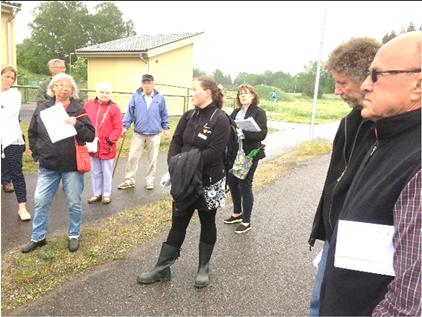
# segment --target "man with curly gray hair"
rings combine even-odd
[[[308,242],[312,248],[317,239],[324,241],[321,258],[319,262],[310,304],[310,316],[319,316],[319,303],[321,283],[324,274],[330,239],[335,227],[347,193],[354,176],[364,156],[375,141],[371,133],[372,123],[363,119],[361,115],[364,93],[360,88],[367,75],[371,63],[381,44],[372,38],[353,38],[334,49],[330,55],[325,67],[330,72],[335,81],[335,94],[341,97],[352,109],[350,113],[342,119],[334,140],[331,159],[321,197],[316,212],[310,237]]]

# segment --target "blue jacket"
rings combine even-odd
[[[168,113],[164,97],[159,92],[154,90],[153,100],[148,110],[144,96],[142,93],[142,89],[138,89],[132,96],[128,106],[128,108],[123,119],[123,126],[128,130],[132,122],[134,122],[134,129],[136,133],[150,135],[158,134],[164,129],[169,129]]]

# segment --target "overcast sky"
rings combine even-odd
[[[195,43],[193,61],[194,67],[210,72],[218,68],[235,78],[239,72],[260,73],[269,70],[274,72],[280,70],[294,74],[301,71],[308,61],[318,59],[325,11],[326,17],[323,41],[322,60],[326,60],[327,56],[338,44],[353,37],[366,36],[373,37],[381,41],[384,34],[393,30],[399,31],[413,22],[418,28],[422,23],[422,3],[401,1],[381,2],[287,2],[260,1],[244,2],[206,2],[202,1],[192,2],[117,1],[116,4],[123,13],[124,20],[132,19],[137,35],[163,34],[167,33],[204,32],[203,38]],[[33,20],[32,10],[40,1],[29,2],[21,1],[22,7],[16,18],[16,38],[18,44],[31,35],[27,23]],[[92,14],[95,5],[102,1],[84,2]]]

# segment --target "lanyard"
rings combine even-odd
[[[108,108],[104,114],[99,126],[98,125],[98,119],[101,109],[101,105],[99,105],[99,108],[97,112],[96,119],[96,127],[95,125],[96,131],[96,135],[98,135],[97,130],[98,132],[104,123],[106,117],[110,109],[110,106],[108,106]]]

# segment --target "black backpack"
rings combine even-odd
[[[217,108],[211,116],[209,121],[207,125],[212,131],[214,128],[220,115],[224,115],[228,118],[230,125],[230,135],[229,140],[226,146],[223,159],[226,175],[227,177],[229,171],[233,166],[239,147],[239,138],[237,132],[237,126],[235,122],[226,112],[222,110]],[[192,109],[190,114],[186,118],[188,120],[192,118],[195,112],[195,109]]]

